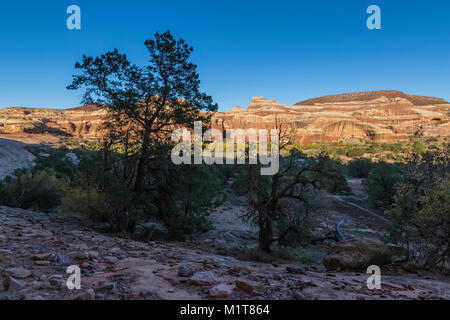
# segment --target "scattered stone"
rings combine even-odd
[[[24,279],[30,276],[31,276],[32,272],[28,270],[21,267],[17,268],[10,268],[5,270],[4,272],[5,274],[17,279]]]
[[[212,258],[209,258],[204,260],[203,259],[202,263],[205,267],[210,268],[217,268],[219,265],[218,261]]]
[[[405,271],[409,273],[416,273],[418,270],[417,266],[413,263],[409,261],[405,262],[401,265],[401,268]]]
[[[155,291],[150,289],[144,289],[140,291],[139,295],[143,298],[149,300],[160,300],[162,299],[160,295]]]
[[[301,266],[287,266],[286,269],[286,271],[290,273],[297,274],[306,275],[306,273],[305,269]]]
[[[83,260],[88,260],[89,258],[89,253],[86,251],[82,251],[78,253],[77,253],[75,257],[76,259]]]
[[[187,263],[181,263],[178,269],[178,276],[183,277],[191,277],[194,273],[195,271],[191,264]]]
[[[0,265],[9,265],[14,263],[14,258],[12,252],[8,250],[0,249]]]
[[[50,285],[56,287],[61,287],[65,282],[61,275],[53,275],[49,280]]]
[[[50,253],[46,253],[44,254],[39,254],[32,256],[32,260],[35,261],[41,261],[48,260],[50,256]]]
[[[311,280],[307,279],[305,279],[304,281],[303,279],[303,284],[307,286],[316,287],[318,286]]]
[[[305,295],[302,293],[298,291],[295,291],[293,294],[293,298],[296,300],[305,300]]]
[[[234,288],[232,286],[224,284],[218,284],[209,290],[209,294],[211,297],[218,298],[228,298],[232,295],[233,291]]]
[[[264,291],[264,287],[262,284],[247,280],[241,279],[239,279],[235,281],[235,284],[237,288],[249,294],[252,294],[254,290],[255,291]]]
[[[91,288],[73,298],[73,300],[95,300],[95,291]]]
[[[44,260],[40,261],[34,261],[34,265],[41,266],[46,266],[50,265],[50,261]]]
[[[101,292],[114,290],[116,288],[116,284],[113,282],[108,282],[101,285],[97,288],[96,287],[96,291]]]
[[[116,247],[112,248],[109,250],[110,253],[116,255],[121,254],[121,252],[122,252],[120,248]]]
[[[98,259],[99,255],[100,254],[96,251],[89,251],[88,254],[90,259],[93,260]]]
[[[345,242],[336,244],[331,250],[331,251],[323,260],[324,266],[329,270],[365,270],[368,266],[373,265],[383,266],[384,265],[390,264],[392,259],[391,252],[388,246],[378,241],[367,239],[352,239]]]
[[[209,285],[213,284],[215,280],[212,272],[206,271],[208,272],[197,272],[190,278],[190,282],[194,285],[204,286],[205,285]]]
[[[103,259],[105,263],[112,264],[116,263],[118,260],[118,258],[114,256],[105,256]]]
[[[8,275],[5,278],[4,283],[5,289],[6,287],[7,292],[11,293],[16,292],[25,287],[25,283],[22,281],[14,278]]]

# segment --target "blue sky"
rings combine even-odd
[[[284,104],[293,104],[301,100],[322,95],[371,90],[397,89],[409,93],[441,97],[450,100],[450,1],[408,1],[398,0],[292,1],[236,0],[180,1],[109,1],[29,1],[3,2],[0,11],[0,107],[17,106],[65,108],[80,105],[81,93],[65,90],[75,72],[74,65],[83,54],[96,55],[115,48],[127,54],[132,62],[144,64],[148,57],[143,43],[157,31],[171,30],[174,35],[184,39],[195,48],[192,59],[198,65],[203,90],[212,95],[222,111],[237,105],[247,107],[252,96],[262,96],[275,99]],[[82,29],[77,32],[66,29],[66,8],[73,3],[81,7]],[[368,30],[366,26],[366,9],[371,3],[381,7],[382,30]]]

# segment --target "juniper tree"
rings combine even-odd
[[[208,114],[217,110],[217,105],[213,103],[212,98],[200,90],[200,83],[197,66],[189,61],[193,50],[183,39],[176,40],[169,31],[163,33],[155,33],[154,38],[145,42],[149,55],[148,65],[139,66],[131,63],[126,55],[115,49],[96,57],[83,56],[81,62],[76,63],[75,68],[81,72],[73,76],[73,80],[68,89],[73,90],[84,89],[83,103],[100,103],[106,111],[109,122],[106,130],[111,134],[104,137],[112,137],[121,144],[129,143],[131,137],[134,147],[132,153],[136,158],[134,170],[126,169],[133,173],[134,192],[143,192],[146,178],[146,171],[151,160],[154,147],[169,137],[174,128],[182,126],[191,127],[194,121],[200,120],[206,122],[210,119]],[[202,110],[207,113],[201,115]],[[129,176],[125,171],[124,176]]]

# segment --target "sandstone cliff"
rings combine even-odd
[[[226,112],[216,113],[212,119],[213,127],[223,130],[235,128],[244,128],[267,129],[274,128],[276,119],[288,124],[295,129],[295,139],[298,143],[305,144],[317,141],[337,141],[358,138],[370,141],[385,141],[389,142],[407,140],[412,136],[450,136],[450,104],[443,99],[411,95],[396,91],[374,91],[319,97],[300,102],[294,105],[283,105],[273,100],[268,100],[263,97],[254,97],[247,109],[235,107]],[[99,105],[88,105],[66,110],[19,108],[0,109],[0,132],[6,133],[19,132],[40,132],[47,131],[75,136],[94,137],[101,136],[100,128],[106,114]]]
[[[292,106],[288,105],[282,105],[274,100],[267,100],[262,97],[254,97],[247,110],[233,108],[227,112],[214,114],[213,125],[218,128],[230,129],[235,128],[274,128],[276,118],[296,129],[295,140],[303,144],[319,141],[335,141],[359,138],[371,141],[396,141],[407,140],[412,136],[450,136],[450,104],[442,99],[410,95],[397,91],[374,91],[321,97],[300,102]]]

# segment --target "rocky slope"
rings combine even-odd
[[[262,97],[254,97],[247,109],[235,107],[226,112],[216,113],[213,117],[213,127],[223,130],[235,128],[245,128],[266,129],[274,128],[276,119],[288,124],[295,129],[295,139],[298,143],[305,144],[317,141],[337,141],[358,138],[370,141],[384,141],[389,142],[407,140],[412,136],[450,136],[450,104],[443,99],[410,95],[397,91],[374,91],[321,97],[311,99],[292,105],[282,105],[274,100],[267,100]],[[105,113],[96,105],[89,105],[72,109],[62,110],[19,108],[0,109],[0,132],[6,133],[17,132],[37,132],[48,131],[76,136],[97,137],[102,134],[99,130]]]
[[[0,299],[80,299],[84,300],[105,299],[299,299],[450,299],[450,281],[447,277],[383,270],[381,290],[369,290],[366,285],[368,274],[355,272],[328,272],[319,266],[299,264],[268,264],[242,261],[208,252],[191,243],[143,243],[102,235],[92,230],[78,218],[63,217],[59,214],[50,214],[0,207]],[[67,290],[66,281],[69,276],[66,272],[67,266],[76,265],[81,268],[81,290]],[[202,240],[202,246],[208,245]]]
[[[35,158],[30,152],[26,150],[26,144],[12,140],[0,139],[0,179],[3,179],[5,176],[12,175],[16,169],[23,168],[31,167]]]

